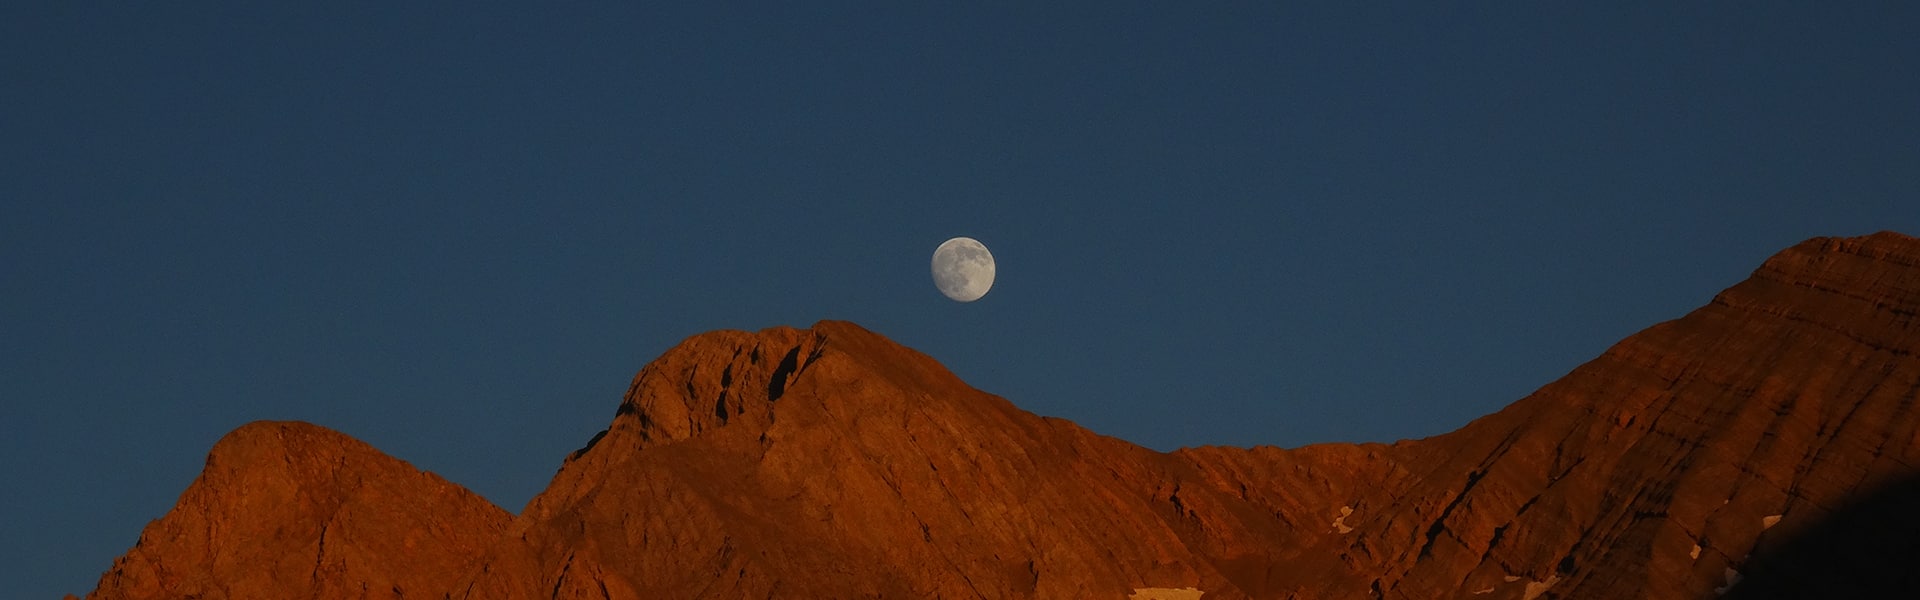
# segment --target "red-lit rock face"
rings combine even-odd
[[[1209,447],[1159,453],[1028,412],[966,385],[930,358],[848,323],[822,322],[807,330],[723,331],[690,338],[640,371],[607,432],[567,459],[548,488],[513,519],[467,492],[346,437],[311,425],[264,423],[242,427],[217,445],[201,478],[104,578],[92,598],[668,598],[1179,597],[1190,588],[1213,598],[1708,598],[1756,554],[1814,524],[1857,491],[1915,473],[1920,385],[1920,240],[1885,232],[1864,238],[1812,240],[1784,251],[1704,308],[1641,332],[1519,402],[1449,434],[1393,444],[1327,444],[1294,449]]]
[[[132,550],[115,562],[89,598],[113,599],[244,598],[436,598],[470,568],[482,549],[498,540],[512,516],[467,490],[382,453],[355,439],[314,425],[288,422],[255,422],[229,433],[213,447],[203,471],[166,516],[149,524]]]

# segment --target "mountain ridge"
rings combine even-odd
[[[432,565],[423,580],[351,590],[348,584],[399,581],[375,568],[389,548],[367,545],[368,561],[309,571],[306,583],[274,580],[281,597],[629,598],[634,597],[1126,597],[1141,590],[1195,590],[1210,598],[1695,598],[1731,589],[1747,559],[1812,526],[1856,491],[1912,474],[1920,451],[1920,417],[1911,408],[1920,389],[1920,239],[1883,232],[1855,238],[1815,238],[1783,250],[1701,308],[1634,334],[1540,390],[1451,432],[1388,444],[1319,444],[1297,448],[1204,446],[1161,453],[1025,410],[967,385],[930,357],[846,321],[822,321],[807,329],[725,330],[689,337],[638,372],[607,429],[565,459],[547,488],[515,515],[444,488],[427,504],[362,518],[432,535],[433,547],[405,552]],[[323,559],[330,512],[260,513],[258,504],[189,502],[189,497],[247,497],[219,487],[224,439],[179,506],[153,525],[254,520],[281,525],[281,544],[252,558],[267,565]],[[172,555],[143,539],[107,573],[89,599],[182,597],[180,581],[201,581],[204,595],[245,560],[200,558],[219,536],[207,526],[202,544]],[[452,486],[339,434],[284,424],[250,424],[233,433],[288,430],[338,446],[268,455],[370,465],[372,489]],[[310,479],[290,478],[321,506],[352,505]],[[459,523],[421,521],[420,514],[460,513]]]

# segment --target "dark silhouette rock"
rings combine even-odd
[[[1920,569],[1914,568],[1920,556],[1920,476],[1910,475],[1872,487],[1824,513],[1808,517],[1791,529],[1781,526],[1782,534],[1763,541],[1743,566],[1740,581],[1724,594],[1729,600],[1761,600],[1815,598],[1906,598],[1920,591]]]

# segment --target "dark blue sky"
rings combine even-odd
[[[939,358],[973,384],[1035,411],[1153,447],[1398,440],[1444,432],[1515,400],[1638,330],[1701,305],[1777,250],[1811,236],[1920,230],[1920,14],[1836,8],[1511,6],[1473,11],[1420,5],[1351,10],[1295,6],[1121,7],[703,6],[695,10],[461,6],[444,10],[334,2],[321,7],[83,4],[0,10],[0,514],[0,580],[23,598],[84,591],[186,487],[220,434],[253,419],[304,419],[344,431],[518,511],[571,452],[608,422],[633,372],[682,338],[702,331],[850,319]],[[943,300],[927,275],[932,248],[958,234],[987,243],[1002,268],[995,290],[973,305]]]

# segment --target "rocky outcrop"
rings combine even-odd
[[[212,449],[204,469],[168,514],[146,526],[134,548],[117,560],[88,598],[92,600],[310,598],[439,598],[457,578],[466,573],[481,550],[499,538],[511,516],[467,490],[386,455],[361,442],[325,428],[298,422],[255,422],[227,434]]]
[[[1920,240],[1886,232],[1861,238],[1812,240],[1784,251],[1700,310],[1634,335],[1535,394],[1449,434],[1392,444],[1325,444],[1292,449],[1202,447],[1159,453],[1028,412],[966,385],[930,358],[847,322],[690,337],[639,372],[607,429],[565,460],[549,487],[512,519],[459,489],[331,432],[294,424],[251,424],[217,446],[202,477],[103,579],[96,598],[448,596],[458,598],[1092,597],[1319,598],[1698,598],[1742,591],[1740,580],[1806,582],[1804,545],[1862,523],[1856,505],[1890,514],[1887,501],[1857,502],[1866,490],[1911,489],[1919,443]],[[1909,549],[1920,531],[1886,531],[1878,548]],[[1914,518],[1867,520],[1911,530]]]

